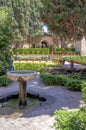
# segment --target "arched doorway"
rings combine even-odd
[[[44,48],[48,48],[49,47],[47,41],[42,41],[41,43],[41,47]]]

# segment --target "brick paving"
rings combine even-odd
[[[54,125],[54,114],[53,114],[56,109],[60,109],[75,110],[79,108],[79,107],[83,105],[83,102],[81,97],[81,93],[79,92],[72,92],[68,90],[61,86],[48,86],[48,87],[44,85],[39,76],[38,74],[37,76],[34,80],[30,81],[28,81],[27,86],[27,91],[30,92],[37,93],[47,98],[47,101],[43,103],[36,109],[30,112],[29,111],[21,113],[20,111],[8,112],[11,110],[7,109],[9,110],[3,114],[1,113],[1,109],[5,111],[4,109],[6,108],[2,107],[4,108],[0,108],[0,130],[35,130],[54,130],[53,123]],[[6,87],[5,88],[1,87],[0,90],[0,96],[7,95],[14,92],[18,92],[18,83],[16,82],[12,82]]]

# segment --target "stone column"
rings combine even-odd
[[[22,107],[27,105],[27,99],[26,86],[26,81],[21,80],[19,83],[19,106],[21,107],[22,105]]]
[[[86,38],[84,36],[83,39],[81,41],[81,50],[80,54],[83,56],[86,55]]]

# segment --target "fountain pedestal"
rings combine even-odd
[[[19,106],[26,106],[27,104],[27,98],[26,85],[26,81],[23,81],[23,80],[19,82]]]
[[[7,74],[8,78],[12,80],[13,81],[18,81],[19,83],[19,104],[20,108],[22,106],[27,106],[27,98],[26,85],[28,80],[30,80],[34,79],[37,74],[35,71],[31,71],[23,70],[24,71],[20,70],[16,70],[18,71],[11,71],[7,72]]]

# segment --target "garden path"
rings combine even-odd
[[[37,93],[47,98],[47,101],[45,102],[39,102],[39,107],[36,109],[31,111],[27,110],[20,111],[22,110],[17,111],[8,109],[3,108],[5,107],[0,107],[0,130],[35,130],[54,130],[53,124],[54,122],[54,114],[53,114],[56,109],[62,109],[73,110],[77,110],[81,105],[82,107],[83,103],[81,96],[81,93],[79,92],[72,92],[66,89],[62,86],[45,86],[41,80],[38,73],[38,76],[33,80],[28,82],[27,85],[27,91],[30,92]],[[6,95],[11,93],[18,92],[18,83],[16,82],[11,82],[6,88],[0,87],[0,96]]]

